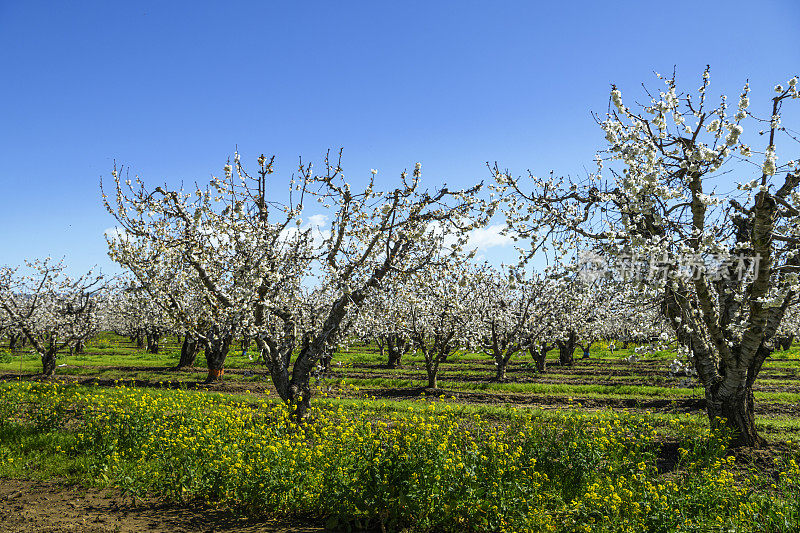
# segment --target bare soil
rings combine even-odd
[[[23,480],[0,479],[0,532],[37,533],[60,533],[67,532],[98,533],[179,532],[312,533],[326,531],[323,527],[299,520],[251,518],[241,516],[227,509],[214,508],[202,503],[176,504],[154,497],[134,500],[117,490],[86,488],[50,482],[39,482]]]

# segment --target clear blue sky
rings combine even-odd
[[[497,160],[510,170],[580,174],[604,140],[589,111],[605,111],[612,81],[627,94],[637,94],[641,81],[653,82],[652,71],[669,72],[677,65],[679,80],[695,89],[705,63],[712,64],[712,88],[736,95],[746,77],[752,81],[754,103],[800,70],[800,1],[717,1],[415,2],[172,2],[45,2],[0,0],[0,102],[0,264],[15,264],[27,257],[64,256],[76,272],[96,264],[113,271],[105,254],[104,230],[114,224],[100,204],[98,179],[109,174],[114,160],[129,165],[149,183],[205,180],[220,169],[237,144],[246,161],[263,152],[277,155],[280,170],[292,171],[299,155],[318,162],[326,149],[345,147],[344,168],[355,180],[377,167],[382,179],[394,179],[402,169],[421,161],[428,184],[466,185],[488,177],[484,162]]]

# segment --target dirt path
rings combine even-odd
[[[150,498],[133,503],[131,498],[111,489],[92,489],[49,482],[38,482],[23,480],[0,479],[0,532],[30,533],[56,533],[71,532],[92,533],[179,532],[308,533],[323,532],[324,528],[300,522],[292,523],[287,521],[244,518],[226,510],[191,504],[183,505],[175,504],[156,498]]]

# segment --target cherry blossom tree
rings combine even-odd
[[[7,323],[24,335],[41,358],[43,375],[48,378],[55,373],[57,353],[87,339],[96,333],[99,322],[97,295],[102,288],[103,276],[90,272],[78,278],[66,276],[64,262],[54,262],[49,259],[26,262],[26,269],[7,267],[0,268],[0,307],[5,313]]]
[[[476,313],[481,335],[480,344],[482,351],[492,358],[496,368],[495,381],[505,381],[508,364],[513,356],[528,349],[529,343],[534,344],[542,332],[538,329],[547,319],[543,316],[548,308],[544,301],[549,284],[547,279],[537,276],[525,280],[518,270],[502,272],[485,265],[477,271],[475,289],[468,294],[474,302],[470,308]]]
[[[387,363],[387,368],[400,368],[402,361],[402,357],[411,351],[413,346],[406,323],[407,306],[401,300],[396,286],[387,285],[378,290],[374,291],[363,305],[356,328],[357,334],[362,338],[374,340],[383,356],[388,354]]]
[[[411,284],[406,285],[404,293],[398,293],[407,310],[404,322],[415,349],[423,355],[428,380],[427,388],[437,389],[439,366],[452,354],[469,346],[478,346],[481,340],[480,325],[474,304],[477,302],[473,296],[483,275],[475,266],[465,260],[452,260],[448,258],[438,261],[425,270],[420,270],[414,277]]]
[[[104,193],[105,205],[124,230],[120,238],[109,240],[110,256],[132,272],[135,278],[171,315],[191,329],[205,346],[210,381],[221,378],[225,355],[235,333],[254,337],[280,397],[291,405],[296,419],[304,418],[311,395],[310,372],[342,342],[346,326],[370,294],[392,278],[412,275],[428,266],[446,235],[454,239],[452,254],[463,246],[466,232],[487,222],[475,197],[481,186],[452,192],[445,185],[433,192],[421,189],[421,165],[417,164],[411,176],[404,171],[393,189],[381,191],[375,188],[375,171],[362,191],[355,193],[344,177],[340,152],[338,161],[326,157],[322,174],[314,174],[312,164],[300,164],[296,175],[284,181],[289,190],[283,195],[272,189],[268,177],[274,173],[274,158],[259,157],[257,175],[248,174],[236,153],[233,164],[226,164],[223,177],[212,177],[208,186],[187,191],[158,187],[148,191],[140,179],[124,180],[120,171],[114,170],[115,198],[113,208]],[[306,318],[304,281],[313,276],[322,281],[318,290],[328,298],[328,305]],[[302,224],[305,201],[317,201],[323,217],[331,222],[327,229]],[[189,310],[174,294],[178,291],[193,294],[203,311]]]
[[[689,349],[699,378],[705,389],[706,406],[711,425],[729,427],[735,435],[732,446],[761,446],[764,442],[755,429],[753,386],[765,361],[775,349],[775,335],[786,314],[797,301],[800,233],[800,176],[791,150],[797,150],[792,132],[781,123],[782,108],[788,100],[798,98],[797,78],[776,87],[765,118],[751,111],[749,82],[732,104],[724,96],[713,102],[709,92],[710,76],[708,68],[696,93],[680,93],[674,75],[663,80],[663,89],[647,93],[649,101],[632,108],[625,105],[620,90],[613,85],[608,114],[597,118],[609,145],[597,156],[598,171],[581,180],[529,175],[529,180],[520,180],[494,166],[498,189],[504,194],[510,227],[530,242],[529,257],[545,247],[568,255],[582,248],[600,249],[614,267],[659,293],[661,310],[674,330],[680,345]],[[747,125],[764,135],[748,140],[744,132]],[[759,144],[760,151],[743,141]],[[787,144],[779,151],[779,141]]]
[[[272,162],[263,157],[259,159],[260,173],[255,179],[227,164],[222,178],[213,177],[207,187],[196,186],[193,191],[173,190],[163,186],[148,191],[140,178],[123,180],[121,172],[114,170],[115,204],[113,208],[104,193],[104,203],[123,229],[109,240],[110,256],[128,270],[138,286],[149,294],[151,301],[187,329],[192,338],[198,339],[205,351],[209,382],[221,379],[228,350],[235,334],[269,330],[277,302],[294,303],[299,292],[300,276],[310,262],[309,231],[293,231],[300,212],[290,194],[288,205],[271,202],[267,195],[267,175],[272,174]]]

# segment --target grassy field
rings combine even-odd
[[[116,487],[135,499],[158,495],[180,502],[195,501],[224,505],[246,515],[278,515],[317,521],[333,528],[439,531],[800,531],[800,472],[797,468],[800,436],[800,355],[797,348],[775,354],[765,365],[755,391],[758,428],[771,444],[768,450],[730,455],[725,451],[726,436],[708,432],[701,389],[667,372],[673,353],[659,352],[632,364],[625,361],[631,350],[609,351],[599,343],[589,359],[578,359],[574,367],[559,367],[553,352],[546,373],[537,374],[529,356],[511,361],[506,382],[491,382],[495,367],[485,355],[461,353],[442,364],[438,390],[425,390],[424,361],[410,354],[399,369],[388,369],[375,346],[353,346],[336,354],[328,375],[319,378],[311,423],[300,429],[287,422],[265,369],[237,350],[228,356],[224,383],[204,386],[205,368],[174,371],[179,351],[174,339],[167,339],[160,354],[148,354],[116,335],[104,334],[88,343],[85,355],[61,355],[56,378],[45,383],[30,378],[41,367],[36,355],[0,350],[0,478],[60,480],[87,485]]]
[[[608,351],[603,343],[595,343],[589,359],[581,359],[577,350],[574,367],[559,367],[556,351],[549,353],[547,372],[539,374],[529,356],[521,355],[510,362],[506,382],[491,382],[495,366],[486,355],[471,353],[456,354],[441,365],[437,395],[444,394],[451,401],[479,404],[505,404],[528,407],[594,410],[608,407],[668,414],[690,414],[703,418],[703,391],[696,381],[670,375],[667,368],[675,353],[659,352],[643,358],[637,363],[628,363],[624,359],[633,353],[632,349]],[[176,338],[164,338],[160,354],[148,354],[127,339],[111,334],[101,334],[87,344],[86,355],[59,356],[58,379],[85,384],[111,385],[119,381],[143,387],[197,387],[207,375],[202,354],[198,358],[197,367],[179,371],[173,370],[180,356]],[[427,381],[422,357],[411,354],[404,357],[402,368],[389,370],[375,345],[355,345],[336,354],[329,372],[316,382],[320,389],[342,398],[379,398],[396,400],[423,397]],[[784,352],[777,352],[767,361],[755,386],[756,407],[760,429],[768,439],[782,441],[789,439],[800,441],[800,345]],[[228,392],[248,392],[259,396],[276,397],[266,368],[236,349],[230,351],[226,364],[224,389]],[[0,374],[7,379],[35,374],[41,365],[37,355],[23,351],[12,353],[6,348],[0,348]]]

